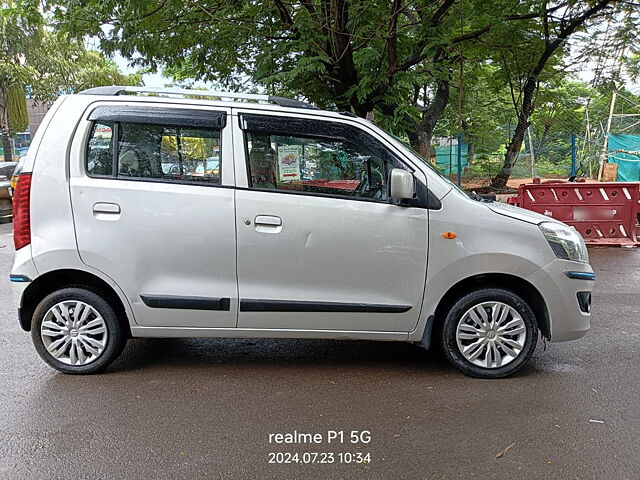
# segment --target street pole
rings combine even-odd
[[[457,156],[457,185],[461,187],[462,154],[462,133],[458,133]]]
[[[529,125],[527,129],[527,131],[529,139],[529,150],[531,162],[531,175],[533,179],[536,175],[535,174],[536,165],[535,164],[535,156],[533,143],[532,138],[531,129],[531,125]]]
[[[576,176],[576,135],[572,133],[571,140],[571,176],[574,177]]]
[[[610,132],[613,114],[615,106],[617,95],[617,88],[613,90],[610,108],[609,115],[606,129],[604,137],[603,151],[600,159],[600,163],[598,175],[598,181],[601,181],[603,173],[604,168],[604,164],[607,159],[608,136]]]

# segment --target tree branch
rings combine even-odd
[[[279,12],[282,23],[285,28],[290,29],[292,28],[294,22],[287,9],[284,5],[281,0],[274,0],[274,3]]]

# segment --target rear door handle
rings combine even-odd
[[[101,202],[99,203],[95,203],[93,207],[93,213],[116,214],[121,214],[120,205],[113,203],[109,203]]]
[[[255,217],[254,223],[257,225],[268,226],[275,227],[282,226],[282,218],[275,216],[263,215],[259,215]]]

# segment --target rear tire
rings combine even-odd
[[[68,287],[56,291],[46,296],[38,305],[33,314],[31,328],[32,340],[37,352],[45,362],[58,371],[69,374],[91,374],[103,370],[119,356],[126,343],[125,332],[114,310],[97,292],[79,287]]]
[[[441,344],[445,355],[451,363],[466,374],[478,378],[500,378],[510,375],[522,367],[529,359],[535,350],[538,334],[538,328],[533,311],[523,299],[509,290],[498,288],[487,288],[473,291],[467,294],[454,303],[445,318],[442,330]]]

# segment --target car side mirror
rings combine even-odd
[[[397,199],[413,199],[415,192],[415,181],[414,177],[411,173],[399,168],[393,168],[390,172],[390,178],[389,182],[390,188],[390,198]]]

